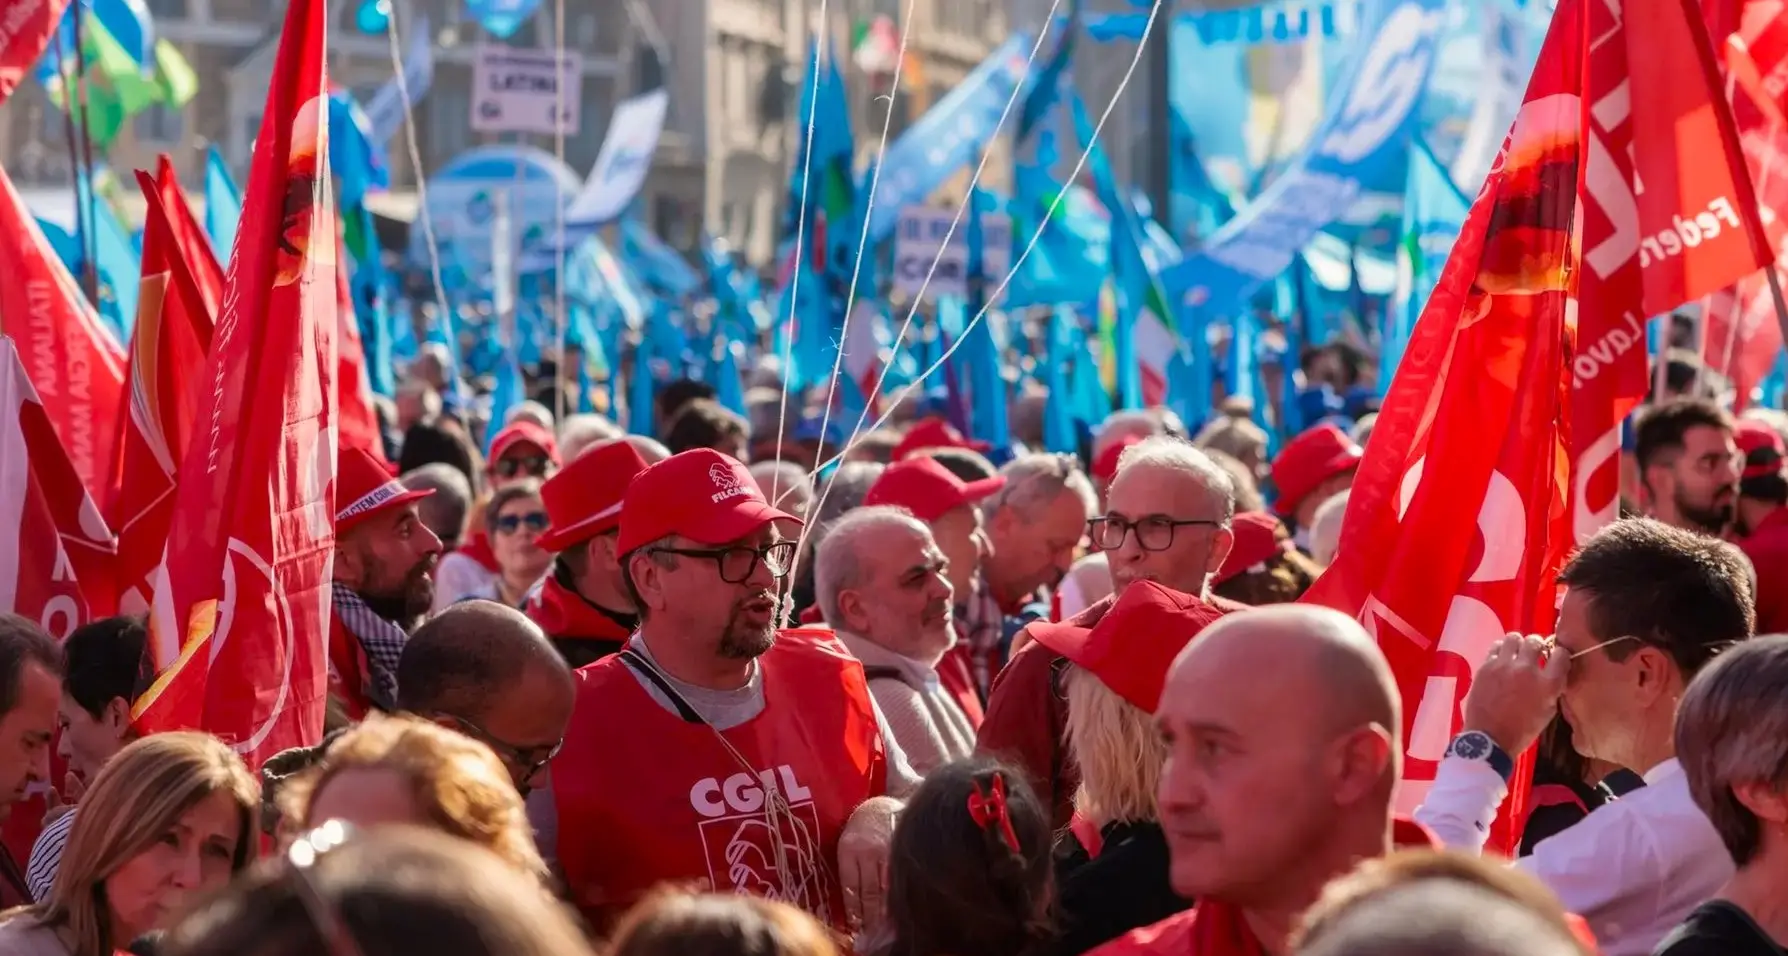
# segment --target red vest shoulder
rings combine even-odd
[[[1157,923],[1135,929],[1090,951],[1089,956],[1207,956],[1193,951],[1192,940],[1197,920],[1197,909],[1193,908],[1173,915]]]

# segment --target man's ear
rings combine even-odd
[[[654,610],[662,609],[666,603],[663,596],[661,574],[665,569],[649,554],[642,550],[635,552],[626,558],[626,570],[643,605]]]
[[[1234,546],[1235,536],[1232,528],[1222,527],[1215,531],[1207,561],[1207,573],[1214,575],[1221,571],[1223,565]]]
[[[864,630],[867,617],[860,593],[856,590],[846,589],[839,592],[837,596],[837,607],[842,620],[826,622],[833,627],[859,633]]]
[[[362,580],[365,572],[359,548],[353,545],[353,539],[345,539],[338,537],[335,542],[333,568],[332,574],[333,580],[351,586]]]

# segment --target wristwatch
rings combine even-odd
[[[1456,735],[1446,751],[1446,756],[1487,763],[1506,783],[1511,779],[1513,768],[1513,759],[1483,731],[1469,730]]]

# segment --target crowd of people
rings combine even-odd
[[[1626,515],[1581,546],[1562,569],[1556,634],[1504,636],[1475,670],[1452,741],[1432,742],[1433,785],[1406,800],[1407,697],[1373,638],[1350,616],[1297,601],[1336,555],[1349,490],[1372,420],[1325,420],[1275,449],[1242,410],[1190,434],[1170,411],[1118,411],[1073,455],[988,446],[916,411],[841,447],[781,426],[770,392],[736,416],[692,381],[659,390],[658,440],[525,402],[483,444],[426,379],[410,379],[395,405],[389,460],[344,449],[338,473],[329,690],[326,736],[251,769],[225,744],[197,732],[136,736],[131,719],[148,632],[141,618],[100,619],[58,643],[24,618],[0,618],[0,804],[47,792],[49,809],[29,844],[0,852],[0,952],[10,956],[374,956],[378,954],[712,956],[1396,956],[1782,956],[1788,927],[1788,636],[1788,597],[1788,415],[1760,410],[1739,419],[1690,387],[1658,396],[1639,418],[1623,460]],[[1487,846],[1505,801],[1521,805],[1511,864]]]

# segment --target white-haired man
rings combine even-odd
[[[1110,563],[1113,596],[1095,604],[1071,620],[1080,627],[1093,627],[1127,585],[1144,579],[1211,602],[1227,612],[1237,606],[1209,596],[1209,579],[1221,567],[1233,543],[1234,488],[1228,473],[1184,439],[1161,435],[1147,438],[1124,451],[1107,495],[1106,512],[1087,523],[1093,542],[1104,550]],[[1020,635],[1010,662],[995,681],[976,749],[1014,762],[1026,770],[1039,794],[1054,803],[1057,825],[1065,825],[1071,811],[1071,797],[1078,784],[1078,772],[1064,756],[1062,742],[1068,707],[1059,686],[1064,659]]]
[[[864,665],[870,689],[898,743],[917,772],[924,775],[937,766],[972,755],[976,734],[967,714],[940,679],[937,666],[955,642],[948,562],[927,525],[902,508],[874,505],[850,511],[830,528],[817,552],[815,584],[819,608],[840,639]]]

